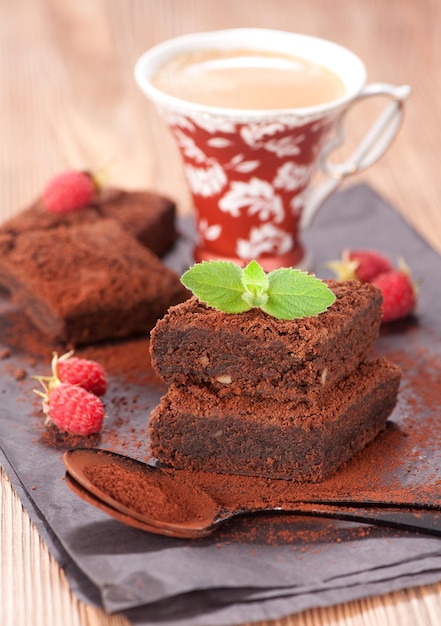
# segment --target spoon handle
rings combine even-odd
[[[390,507],[370,507],[358,506],[354,507],[329,504],[300,503],[291,507],[286,507],[242,511],[236,511],[234,515],[253,513],[275,513],[311,516],[321,517],[368,524],[433,535],[441,537],[441,509],[420,508],[414,509],[394,506]],[[221,519],[217,520],[219,524],[232,517],[231,512]]]

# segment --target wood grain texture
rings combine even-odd
[[[158,116],[136,86],[133,77],[134,62],[144,50],[169,37],[195,31],[244,26],[276,28],[307,33],[338,41],[360,55],[367,65],[369,81],[411,84],[413,91],[399,135],[386,156],[367,172],[358,175],[347,184],[365,180],[386,196],[435,248],[441,252],[441,188],[440,183],[441,143],[438,136],[441,106],[441,3],[437,0],[158,0],[0,0],[0,221],[15,213],[34,198],[51,175],[67,167],[103,168],[109,182],[130,188],[147,187],[175,197],[182,214],[192,210],[176,148]],[[70,590],[62,571],[50,556],[5,475],[1,475],[0,623],[4,626],[127,626],[127,620],[79,603]],[[272,626],[427,626],[441,623],[441,583],[323,609],[318,609],[273,622]],[[362,134],[373,112],[361,109],[350,119],[350,130],[354,137]]]

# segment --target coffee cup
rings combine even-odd
[[[326,198],[349,176],[372,165],[384,154],[398,131],[410,89],[407,85],[398,86],[382,83],[366,84],[366,69],[362,60],[351,51],[333,42],[311,36],[267,29],[241,28],[185,35],[165,41],[146,51],[136,63],[135,77],[139,87],[162,115],[174,138],[182,156],[184,171],[194,203],[196,227],[195,261],[226,260],[243,265],[256,258],[267,271],[283,266],[311,269],[311,258],[302,243],[301,231],[310,225]],[[344,142],[343,128],[346,115],[353,105],[365,99],[380,96],[389,101],[351,156],[342,163],[332,163],[328,156]],[[313,185],[312,180],[318,169],[326,175],[321,183]]]

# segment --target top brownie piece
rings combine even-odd
[[[96,342],[100,340],[147,333],[170,306],[184,300],[188,295],[176,274],[163,265],[153,253],[139,243],[113,219],[103,219],[99,221],[58,227],[47,230],[26,231],[18,234],[0,232],[0,283],[10,291],[12,297],[39,329],[51,339],[73,345]]]
[[[380,291],[372,285],[353,280],[342,282],[330,280],[326,282],[336,296],[336,301],[328,310],[318,316],[292,320],[278,320],[256,308],[239,315],[222,313],[202,303],[195,297],[171,309],[163,319],[159,320],[151,334],[152,365],[166,384],[204,384],[213,386],[219,394],[260,394],[264,397],[278,396],[281,401],[294,398],[300,394],[320,393],[346,376],[366,358],[379,334],[382,298]]]
[[[142,244],[150,249],[159,256],[163,255],[175,243],[177,235],[175,227],[176,207],[173,201],[161,195],[147,191],[126,191],[118,189],[103,189],[99,197],[81,210],[64,213],[56,213],[46,210],[38,198],[31,206],[15,215],[3,223],[0,228],[0,233],[9,233],[15,235],[28,231],[53,229],[63,225],[67,226],[90,222],[100,221],[105,218],[111,218],[115,220]]]

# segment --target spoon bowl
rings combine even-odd
[[[190,485],[178,477],[171,476],[152,466],[129,457],[105,450],[89,448],[77,448],[66,452],[62,458],[70,478],[75,480],[78,486],[112,509],[157,529],[162,529],[170,534],[174,533],[178,536],[201,536],[207,534],[207,528],[212,526],[219,517],[220,507],[207,492]]]
[[[73,492],[84,501],[105,513],[114,519],[124,524],[143,531],[160,535],[185,539],[193,539],[209,535],[214,531],[210,528],[196,531],[193,527],[188,530],[183,526],[176,528],[170,529],[166,526],[154,525],[150,524],[146,521],[135,517],[113,507],[107,502],[99,498],[79,483],[66,471],[65,479],[66,483]]]

